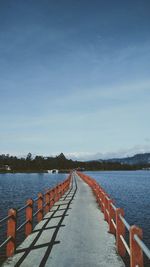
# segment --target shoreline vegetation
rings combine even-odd
[[[23,170],[19,169],[21,170],[0,170],[0,174],[10,173],[14,174],[13,173],[15,174],[16,173],[49,173],[48,170]],[[58,173],[70,173],[71,169],[65,169],[63,170],[58,170]]]
[[[58,170],[59,173],[67,173],[71,171],[69,170],[76,169],[82,171],[110,171],[115,170],[113,171],[138,170],[149,169],[149,165],[147,164],[135,164],[137,165],[124,164],[117,162],[100,161],[96,160],[90,161],[74,161],[65,157],[63,153],[55,157],[49,157],[37,156],[33,157],[31,153],[28,153],[26,157],[24,158],[18,158],[15,156],[10,156],[9,154],[5,155],[5,154],[0,155],[0,173],[46,173],[50,172],[47,170],[54,170],[52,169]]]

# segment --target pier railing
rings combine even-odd
[[[150,260],[150,251],[147,246],[146,246],[142,240],[142,229],[135,225],[130,226],[124,217],[124,210],[120,208],[117,208],[114,204],[114,202],[104,190],[95,180],[88,176],[82,173],[78,172],[78,174],[92,189],[95,195],[102,212],[104,213],[104,219],[108,222],[109,228],[109,232],[115,235],[116,239],[116,245],[118,254],[122,257],[125,257],[127,251],[130,259],[130,267],[143,267],[144,265],[144,259],[143,255],[144,253],[149,260]],[[126,239],[126,229],[129,233],[129,243]]]
[[[69,188],[71,179],[71,175],[69,175],[67,179],[64,182],[60,183],[53,188],[48,189],[45,194],[39,193],[37,198],[35,199],[29,199],[27,200],[25,205],[19,209],[18,210],[13,208],[9,209],[8,214],[6,217],[0,220],[0,229],[4,223],[5,224],[6,234],[6,238],[0,245],[0,251],[2,251],[2,253],[0,253],[0,257],[8,257],[12,256],[15,252],[17,243],[17,237],[20,231],[23,230],[24,234],[26,237],[30,234],[32,233],[34,222],[34,218],[36,218],[36,221],[39,222],[42,220],[44,215],[50,211],[50,210],[54,205],[64,194]],[[19,225],[20,220],[18,219],[20,218],[22,213],[23,213],[24,221]],[[22,241],[21,239],[20,242]]]

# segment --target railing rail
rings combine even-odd
[[[17,235],[20,230],[24,228],[25,237],[32,233],[33,225],[33,220],[36,216],[37,218],[37,222],[40,222],[45,214],[50,211],[51,207],[52,208],[56,201],[58,201],[69,188],[71,179],[71,173],[66,180],[61,183],[58,184],[53,188],[48,189],[44,194],[39,193],[37,198],[33,199],[28,199],[25,205],[22,207],[16,210],[15,209],[11,209],[8,211],[8,215],[0,220],[0,224],[5,224],[6,222],[6,228],[7,238],[1,242],[0,246],[0,250],[1,249],[5,247],[6,249],[5,253],[7,258],[14,255],[16,249],[16,245]],[[24,221],[19,225],[18,226],[19,217],[20,219],[19,214],[23,212],[24,210],[25,221]],[[37,209],[36,211],[34,210]]]
[[[0,248],[4,247],[11,239],[11,236],[9,236],[6,240],[1,243]]]
[[[116,237],[116,242],[117,250],[120,256],[124,257],[127,251],[130,257],[130,267],[143,267],[144,265],[144,261],[143,252],[150,261],[150,251],[148,247],[146,246],[142,240],[142,230],[138,227],[135,225],[130,226],[128,222],[125,220],[124,215],[124,210],[116,207],[114,204],[114,202],[99,184],[95,180],[88,176],[80,172],[76,172],[92,189],[96,197],[98,203],[101,209],[104,214],[104,218],[108,223],[109,227],[109,231],[110,233],[115,235]],[[129,245],[125,238],[126,236],[126,229],[128,230],[129,234]]]
[[[18,209],[17,210],[18,213],[27,208],[28,204],[27,204],[22,207]]]
[[[141,239],[135,234],[134,237],[135,240],[140,247],[148,258],[150,259],[150,251]]]
[[[11,217],[9,216],[7,216],[5,217],[0,220],[0,224],[1,224],[6,221]]]
[[[120,215],[120,219],[121,219],[125,226],[128,231],[130,230],[130,226],[128,222],[126,221],[124,217]]]

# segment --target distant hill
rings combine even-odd
[[[117,163],[131,165],[141,165],[150,164],[150,153],[144,153],[142,154],[137,154],[131,157],[119,158],[114,158],[106,160],[97,160],[100,162],[115,163],[115,162]]]

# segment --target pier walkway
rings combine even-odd
[[[104,217],[97,205],[96,200],[91,189],[75,172],[72,176],[72,181],[69,189],[59,200],[45,216],[40,223],[39,222],[32,232],[16,250],[15,255],[7,260],[3,265],[3,267],[9,266],[10,267],[49,267],[47,266],[56,267],[99,267],[106,267],[110,266],[117,267],[123,267],[125,266],[120,256],[117,255],[114,236],[108,233],[108,224],[104,221]]]

